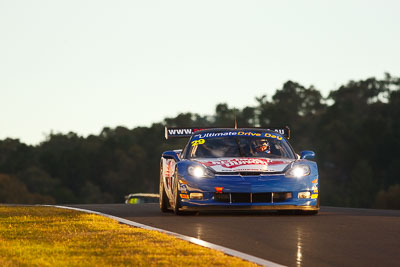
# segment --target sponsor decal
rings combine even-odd
[[[277,135],[269,133],[265,133],[264,136],[264,137],[277,139],[278,140],[282,140],[282,136]]]
[[[194,134],[198,131],[203,130],[217,128],[222,128],[220,127],[208,127],[204,128],[178,127],[165,127],[165,137],[166,139],[176,137],[188,137]],[[263,130],[268,130],[276,132],[280,135],[283,136],[287,137],[289,140],[290,132],[290,131],[288,127],[283,127],[285,128],[263,128]],[[241,133],[245,133],[249,134],[250,132],[248,131],[241,131]],[[254,132],[251,132],[252,133],[254,134]],[[255,133],[258,134],[260,133]]]
[[[274,161],[270,159],[262,159],[244,158],[242,159],[236,159],[222,160],[210,161],[200,162],[203,164],[208,167],[217,166],[221,166],[225,168],[234,168],[242,166],[251,165],[263,165],[268,166],[275,165],[279,165],[287,163],[288,162],[282,161],[278,161],[276,160]]]
[[[168,132],[169,135],[187,135],[192,134],[192,129],[169,129]]]
[[[216,193],[222,193],[223,187],[215,187],[216,191]]]
[[[200,130],[203,130],[203,128],[167,128],[166,126],[165,131],[165,138],[167,139],[170,137],[188,137],[192,135],[194,133]]]
[[[177,135],[190,135],[200,130],[204,130],[200,128],[199,129],[185,128],[181,128],[179,129],[168,129],[168,135],[174,136]]]
[[[238,135],[238,132],[219,132],[215,133],[214,132],[210,133],[207,133],[194,135],[193,139],[199,139],[208,138],[219,137],[234,136]]]
[[[187,192],[187,185],[185,184],[178,183],[179,189],[180,192],[186,194]]]
[[[172,164],[173,164],[172,160],[167,160],[167,165],[165,171],[165,176],[169,177],[172,176],[173,171],[172,167],[173,168]]]
[[[244,131],[240,131],[234,132],[230,131],[228,132],[227,132],[207,133],[194,135],[193,139],[191,140],[200,140],[206,138],[224,137],[235,136],[246,136],[263,138],[271,138],[279,140],[283,140],[283,137],[278,134],[270,133],[265,133]],[[192,144],[194,146],[193,141]]]
[[[182,179],[179,179],[179,183],[183,185],[189,184],[188,183],[188,182]]]
[[[166,159],[168,160],[163,160],[163,175],[165,178],[167,188],[171,188],[172,182],[172,176],[174,175],[175,169],[175,164],[174,160],[170,159]]]
[[[205,143],[205,139],[198,139],[200,140],[195,140],[191,142],[192,146],[195,146],[200,145]]]

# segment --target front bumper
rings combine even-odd
[[[273,210],[319,210],[318,199],[318,176],[310,176],[299,179],[286,178],[284,175],[272,175],[270,176],[245,177],[231,176],[226,176],[209,179],[196,179],[180,177],[179,189],[180,199],[180,205],[182,210]],[[203,197],[200,199],[191,198],[191,193],[201,193]],[[309,192],[309,198],[299,198],[299,193]],[[285,197],[276,198],[277,194]],[[219,193],[217,188],[222,188]],[[224,198],[220,197],[224,194]]]
[[[248,202],[238,203],[231,203],[219,202],[214,199],[204,200],[181,199],[181,206],[182,210],[319,210],[318,199],[298,199],[292,198],[276,203],[269,202],[259,203],[252,203]]]
[[[275,210],[299,210],[310,211],[319,210],[319,207],[315,206],[307,206],[285,205],[274,205],[266,206],[258,205],[254,206],[242,205],[210,205],[208,206],[182,206],[181,210],[188,211],[215,211],[213,210],[220,211],[224,210],[227,211],[252,211]]]

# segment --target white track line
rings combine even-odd
[[[135,222],[122,218],[94,211],[84,209],[65,206],[47,205],[42,206],[48,206],[79,211],[95,214],[107,217],[116,220],[121,223],[140,228],[148,230],[156,231],[173,236],[180,239],[208,248],[220,251],[228,255],[240,258],[263,266],[274,267],[281,267],[285,266],[266,260],[244,253],[231,249],[208,242],[195,238],[157,228]]]

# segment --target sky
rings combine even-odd
[[[272,96],[288,79],[306,86],[315,86],[324,96],[348,81],[372,77],[383,78],[385,72],[399,77],[400,67],[400,1],[336,0],[294,1],[244,0],[204,0],[200,1],[154,0],[64,0],[0,0],[0,139],[14,138],[33,145],[41,143],[50,132],[65,133],[72,131],[80,135],[99,134],[104,127],[123,126],[129,128],[147,126],[184,112],[198,113],[202,115],[213,114],[218,103],[226,103],[231,107],[240,108],[257,105],[255,98],[263,95]]]

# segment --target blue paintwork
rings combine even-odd
[[[314,159],[315,157],[315,153],[313,151],[305,150],[306,151],[302,151],[300,157],[302,159]]]
[[[164,153],[163,151],[162,157],[168,159],[174,159],[177,163],[179,160],[177,153],[173,151],[165,151]]]
[[[208,205],[213,206],[277,206],[284,205],[307,206],[317,206],[317,199],[297,199],[297,193],[306,191],[313,192],[316,188],[318,191],[318,183],[311,183],[318,178],[317,163],[303,159],[294,161],[294,164],[304,164],[309,166],[311,170],[310,175],[299,178],[287,178],[284,174],[276,175],[261,175],[253,176],[225,175],[221,176],[217,175],[213,178],[198,178],[190,176],[187,171],[187,167],[193,163],[189,160],[183,160],[177,163],[178,173],[179,179],[183,179],[189,184],[185,185],[181,185],[181,191],[185,191],[189,194],[195,192],[203,193],[204,200],[195,200],[181,199],[181,206],[187,206],[191,207]],[[218,202],[213,199],[214,194],[216,191],[215,187],[223,187],[223,193],[241,193],[246,192],[251,193],[274,192],[292,192],[293,198],[283,202],[275,203],[265,202],[267,203],[230,203]]]

